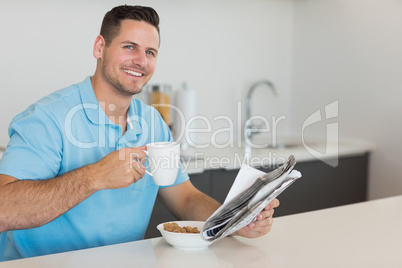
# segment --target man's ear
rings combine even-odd
[[[102,35],[98,35],[96,38],[93,49],[93,54],[96,59],[98,59],[102,57],[103,50],[106,45],[106,43],[104,37]]]

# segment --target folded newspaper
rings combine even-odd
[[[243,165],[237,176],[233,185],[225,201],[220,208],[215,211],[207,220],[202,229],[202,236],[205,240],[212,241],[222,238],[246,226],[256,220],[257,215],[273,200],[296,180],[301,177],[301,173],[293,169],[296,163],[294,156],[292,154],[286,163],[278,168],[268,173],[262,172],[247,165]]]

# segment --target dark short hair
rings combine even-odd
[[[153,26],[157,29],[158,34],[160,34],[159,29],[159,17],[157,13],[153,8],[149,7],[141,6],[136,6],[122,5],[113,8],[105,14],[102,24],[101,28],[100,33],[104,38],[107,46],[111,43],[114,38],[119,34],[120,27],[123,20],[130,19],[134,20],[147,22]]]

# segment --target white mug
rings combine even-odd
[[[172,185],[175,181],[178,173],[180,160],[180,143],[176,142],[154,142],[146,145],[146,151],[143,151],[147,154],[149,167],[150,172],[146,170],[146,173],[152,177],[156,185],[163,186]]]

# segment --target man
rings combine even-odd
[[[159,17],[152,8],[136,6],[120,6],[114,8],[105,15],[100,34],[95,41],[93,53],[98,63],[94,75],[77,84],[55,92],[32,105],[12,120],[9,130],[10,141],[0,163],[0,261],[41,255],[143,239],[157,194],[169,210],[180,219],[206,220],[221,204],[194,188],[185,172],[180,169],[174,185],[167,187],[156,187],[151,177],[145,174],[143,145],[151,142],[172,140],[169,129],[154,109],[133,98],[151,78],[155,69],[159,46]],[[258,216],[257,221],[238,231],[237,235],[248,237],[258,237],[270,232],[273,210],[279,203],[276,199]]]

